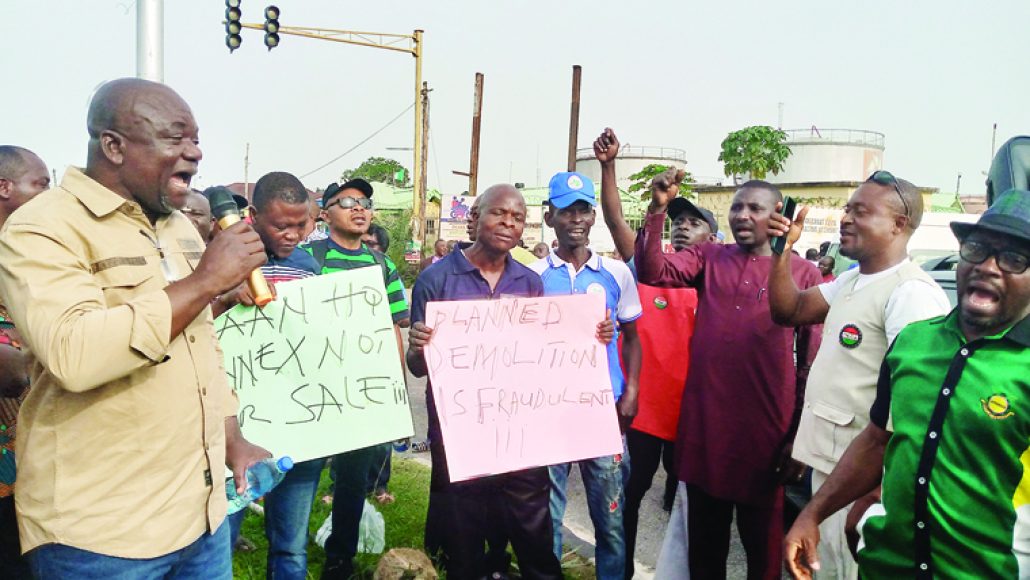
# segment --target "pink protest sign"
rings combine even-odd
[[[603,296],[592,294],[582,295],[471,301],[432,302],[427,305],[426,324],[433,329],[433,338],[425,352],[452,481],[620,453],[622,448],[605,347],[595,338],[596,324],[604,318]]]

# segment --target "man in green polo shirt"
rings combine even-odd
[[[323,196],[323,216],[329,227],[328,239],[317,240],[300,247],[312,255],[320,265],[322,274],[364,267],[376,267],[381,269],[394,326],[394,332],[402,367],[405,361],[398,323],[409,317],[404,288],[394,263],[381,253],[371,249],[360,240],[368,233],[372,218],[372,186],[364,179],[354,179],[341,185],[334,183],[327,188]],[[353,559],[357,551],[359,525],[363,510],[370,469],[377,460],[385,467],[383,460],[384,445],[377,445],[340,454],[333,457],[332,462],[335,484],[332,518],[332,532],[325,545],[326,561],[322,574],[322,580],[348,579],[353,575]]]
[[[1018,578],[1030,576],[1030,371],[1030,191],[1012,191],[1002,194],[976,224],[952,223],[952,230],[960,242],[960,261],[957,273],[959,306],[946,316],[912,324],[899,334],[882,363],[875,401],[870,412],[871,422],[849,447],[821,489],[797,519],[785,542],[785,560],[794,577],[807,578],[818,569],[818,523],[883,482],[880,502],[869,507],[858,524],[862,535],[857,554],[860,575],[865,578],[931,577]]]

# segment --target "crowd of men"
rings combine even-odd
[[[832,256],[795,254],[808,210],[789,220],[776,185],[754,179],[737,187],[727,217],[734,244],[721,244],[715,215],[678,194],[683,175],[671,169],[655,178],[644,226],[635,232],[623,217],[616,181],[617,136],[607,128],[593,144],[602,171],[599,197],[591,180],[576,172],[558,172],[550,181],[544,221],[555,233],[555,246],[519,247],[526,219],[526,202],[514,185],[493,185],[474,200],[467,243],[436,243],[407,299],[397,266],[385,255],[390,236],[373,221],[373,187],[361,178],[327,187],[317,204],[295,175],[275,171],[258,179],[247,205],[249,218],[223,228],[212,218],[210,197],[188,187],[202,157],[196,122],[188,105],[168,86],[132,78],[104,83],[88,107],[88,159],[53,185],[43,160],[23,147],[0,148],[0,578],[227,578],[243,512],[229,517],[220,474],[228,466],[241,493],[247,467],[271,454],[246,440],[237,421],[238,404],[222,368],[212,317],[256,298],[244,280],[257,267],[273,285],[355,268],[381,269],[400,363],[417,377],[428,375],[424,349],[434,340],[425,312],[430,301],[599,293],[610,315],[597,323],[596,339],[605,345],[617,420],[624,434],[622,453],[577,461],[593,525],[598,579],[632,578],[640,505],[660,464],[668,475],[662,503],[671,513],[657,567],[657,578],[725,578],[733,519],[746,553],[748,578],[780,578],[784,565],[796,577],[1030,577],[1030,373],[1030,192],[1013,190],[1000,196],[978,222],[951,225],[959,244],[958,307],[907,254],[907,243],[920,224],[924,203],[915,185],[879,170],[850,195],[840,225],[840,253],[857,265],[835,277]],[[504,578],[510,573],[509,544],[524,578],[561,578],[562,528],[571,462],[452,483],[431,385],[426,386],[432,467],[425,545],[451,578]],[[322,578],[352,578],[365,496],[386,497],[391,447],[387,443],[332,456],[333,512]],[[264,500],[268,578],[306,578],[309,517],[327,457],[298,463]],[[785,536],[784,485],[810,481],[813,496]],[[601,256],[589,246],[598,203],[616,247],[616,257]],[[671,220],[671,254],[662,250],[666,219]]]

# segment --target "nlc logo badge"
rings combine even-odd
[[[983,410],[988,417],[995,420],[1001,420],[1011,417],[1014,413],[1011,409],[1011,405],[1007,397],[1004,393],[996,393],[985,399],[981,399],[981,405]]]
[[[863,336],[861,329],[854,324],[849,323],[842,328],[839,334],[839,341],[842,346],[849,349],[857,348],[861,344]]]

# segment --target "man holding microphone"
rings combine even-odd
[[[250,226],[241,222],[223,231],[205,250],[204,242],[180,209],[190,193],[189,184],[201,158],[197,125],[186,102],[167,86],[139,79],[120,79],[104,84],[95,94],[88,111],[89,146],[86,169],[69,168],[59,185],[36,197],[10,218],[0,238],[0,295],[9,307],[29,352],[32,389],[21,411],[17,506],[23,550],[27,552],[34,576],[57,579],[114,577],[231,578],[230,544],[221,471],[228,464],[242,492],[246,467],[270,454],[243,439],[236,417],[236,400],[227,383],[208,308],[214,297],[234,288],[266,260],[262,242]]]

